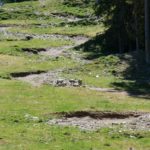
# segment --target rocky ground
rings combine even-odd
[[[108,128],[119,127],[122,131],[125,130],[133,130],[142,131],[140,130],[146,131],[150,131],[150,113],[131,113],[131,115],[128,111],[128,113],[122,113],[104,112],[96,112],[95,116],[93,115],[87,114],[79,116],[77,115],[66,116],[59,119],[53,119],[48,121],[49,126],[50,125],[69,126],[77,127],[82,130],[87,130],[91,131],[96,130],[103,128]],[[97,117],[100,115],[102,117]]]
[[[46,72],[34,72],[20,73],[16,73],[11,75],[15,78],[15,79],[30,83],[31,84],[34,86],[42,86],[40,85],[44,84],[50,85],[63,87],[66,86],[70,86],[77,87],[82,86],[82,80],[70,79],[65,78],[61,76],[61,74],[63,70],[64,69],[58,69],[58,70]]]

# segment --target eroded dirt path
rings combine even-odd
[[[45,72],[43,71],[30,72],[26,72],[12,73],[11,76],[16,79],[18,80],[32,84],[32,86],[34,86],[38,87],[44,84],[49,85],[57,86],[62,87],[67,87],[65,86],[72,87],[78,87],[82,86],[82,82],[81,80],[73,79],[64,78],[61,74],[64,70],[65,69],[57,69],[57,70]]]
[[[111,128],[115,127],[119,125],[122,130],[139,130],[150,131],[150,113],[131,112],[125,112],[121,113],[117,112],[86,112],[83,111],[79,112],[75,112],[67,113],[63,113],[61,118],[57,119],[53,119],[48,121],[49,126],[50,125],[69,126],[77,127],[82,130],[86,130],[93,131],[103,128]]]
[[[52,40],[50,39],[59,40],[68,40],[73,42],[73,44],[72,45],[68,45],[59,47],[55,47],[41,48],[44,50],[41,50],[37,48],[30,48],[26,47],[22,49],[22,51],[29,52],[35,54],[37,54],[47,56],[56,57],[64,55],[70,56],[75,60],[80,60],[80,62],[82,61],[86,63],[87,61],[88,60],[80,59],[81,57],[75,52],[69,50],[73,48],[86,42],[89,40],[89,37],[84,36],[80,35],[73,36],[71,35],[52,34],[32,34],[17,32],[11,32],[7,30],[12,27],[0,27],[0,33],[2,33],[5,37],[10,38],[14,37],[18,39],[22,39],[26,40],[37,39],[48,40],[46,39]]]
[[[0,32],[4,34],[5,36],[10,37],[16,37],[21,39],[25,39],[30,38],[27,40],[34,39],[44,39],[42,40],[48,39],[52,39],[61,40],[61,39],[73,41],[73,44],[71,45],[64,46],[58,47],[40,48],[41,49],[35,48],[23,48],[22,51],[40,55],[44,57],[44,56],[49,57],[56,58],[62,56],[68,57],[72,59],[77,62],[78,62],[82,65],[89,63],[91,63],[91,61],[83,59],[82,56],[74,51],[70,50],[73,49],[75,47],[80,45],[88,41],[90,39],[87,37],[79,35],[75,36],[66,35],[54,34],[31,34],[16,32],[18,33],[11,32],[7,30],[11,27],[7,26],[2,26],[4,27],[0,27]],[[67,79],[62,76],[62,72],[68,68],[65,68],[58,71],[58,69],[51,71],[50,71],[43,73],[38,74],[34,73],[34,74],[27,73],[27,75],[22,77],[23,76],[13,77],[15,79],[30,83],[31,84],[34,86],[39,86],[43,84],[56,85],[56,81],[61,82],[63,83],[58,85],[63,86],[68,86],[72,84],[68,83],[71,81],[69,80],[74,80],[76,83],[75,79]],[[122,91],[109,88],[93,87],[90,86],[85,83],[82,84],[84,85],[78,85],[85,87],[90,90],[109,93],[115,93],[121,95],[129,95],[129,93],[125,91]],[[66,18],[66,16],[62,16],[60,17]],[[59,17],[59,14],[56,14],[57,17]],[[78,18],[77,21],[81,19]]]
[[[61,78],[60,75],[60,74],[62,70],[59,70],[58,68],[58,70],[46,72],[39,72],[41,73],[33,72],[27,72],[26,74],[22,75],[24,73],[16,73],[15,75],[11,74],[12,77],[18,80],[19,80],[32,84],[34,86],[39,86],[43,84],[49,84],[53,85],[55,81],[59,78]]]
[[[90,39],[87,37],[78,35],[78,36],[61,35],[57,34],[39,34],[41,35],[35,34],[17,33],[7,32],[7,29],[6,31],[7,35],[12,36],[14,36],[22,39],[29,38],[29,40],[32,39],[54,39],[59,40],[63,39],[73,41],[73,44],[59,47],[40,48],[22,48],[22,51],[26,52],[30,54],[31,53],[39,55],[41,55],[41,57],[47,57],[58,58],[61,56],[62,56],[73,59],[74,61],[80,63],[81,65],[92,62],[82,58],[82,56],[78,53],[72,50],[70,50],[77,46],[84,43]],[[11,76],[15,79],[30,83],[31,84],[34,86],[39,86],[43,84],[57,85],[56,84],[56,82],[60,82],[59,83],[58,85],[63,86],[74,85],[72,86],[79,85],[80,87],[80,81],[73,79],[67,79],[62,77],[62,73],[65,69],[69,69],[68,68],[65,68],[61,69],[57,69],[43,73],[44,72],[38,73],[32,73],[28,72],[24,75],[26,76],[21,76],[22,72],[20,73],[18,71],[18,76],[13,76],[13,73]],[[60,83],[61,81],[62,83],[62,84]]]

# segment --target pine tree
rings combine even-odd
[[[150,4],[149,0],[145,0],[145,46],[146,58],[146,62],[150,64],[150,23],[149,20],[150,22],[149,16],[150,18],[149,12],[150,14],[149,8]]]

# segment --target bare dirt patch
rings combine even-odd
[[[32,84],[34,86],[41,86],[43,84],[51,85],[61,87],[67,87],[65,86],[74,87],[78,87],[82,86],[82,80],[72,79],[68,79],[61,77],[61,72],[64,71],[60,69],[60,70],[51,71],[47,72],[43,71],[29,72],[12,73],[10,75],[14,78],[18,80],[19,80]]]
[[[10,28],[2,27],[4,28],[0,28],[0,32],[6,36],[9,37],[15,37],[22,40],[40,39],[45,40],[49,39],[64,40],[68,40],[73,42],[72,45],[68,45],[59,47],[55,47],[39,48],[22,48],[22,51],[27,52],[34,54],[40,54],[46,56],[52,57],[65,56],[70,57],[76,61],[80,61],[82,63],[87,63],[87,60],[84,59],[78,54],[74,51],[74,52],[69,50],[73,48],[86,42],[89,40],[89,37],[84,36],[80,35],[74,36],[76,35],[70,35],[52,34],[32,34],[17,32],[11,32],[7,30]]]
[[[0,138],[0,145],[4,145],[8,143],[7,141],[2,138]]]
[[[46,49],[46,51],[42,51],[38,53],[45,56],[56,57],[63,56],[67,56],[68,57],[69,56],[69,52],[66,51],[71,48],[73,47],[71,46],[64,46],[60,47],[51,47]]]
[[[88,39],[89,41],[89,38],[85,36],[80,35],[74,36],[76,35],[71,35],[55,34],[31,34],[27,33],[15,32],[8,31],[9,27],[4,27],[6,28],[1,28],[1,32],[5,32],[7,35],[8,36],[14,36],[22,39],[26,39],[26,37],[30,37],[34,39],[44,39],[42,40],[46,39],[44,40],[49,39],[56,39],[60,40],[58,39],[70,40],[74,41],[76,45],[77,44],[78,45],[79,43],[79,45],[87,41]]]
[[[58,77],[58,73],[59,75],[60,70],[56,70],[56,71],[47,72],[41,71],[33,72],[29,72],[13,73],[9,74],[15,79],[29,83],[34,86],[39,86],[43,84],[52,84],[54,80],[56,80]]]
[[[150,113],[148,113],[143,115],[142,115],[137,118],[134,119],[130,122],[129,122],[122,127],[129,130],[139,130],[150,131]]]
[[[62,115],[68,118],[75,117],[79,117],[79,118],[88,116],[95,119],[111,118],[115,118],[122,119],[132,117],[138,117],[142,114],[143,114],[145,113],[131,112],[113,112],[107,111],[109,112],[105,111],[107,112],[99,111],[75,111],[77,112],[62,113]]]
[[[62,19],[67,21],[68,22],[76,22],[81,20],[84,18],[74,16],[66,13],[51,13],[51,14],[53,17]]]
[[[35,54],[39,54],[41,52],[45,52],[47,50],[44,48],[22,48],[22,51],[31,53]]]
[[[29,75],[33,75],[37,74],[35,75],[41,74],[46,72],[44,71],[39,70],[37,71],[24,72],[20,72],[12,73],[10,75],[15,78],[20,77],[24,77]]]
[[[60,116],[62,117],[58,119],[53,119],[48,121],[48,124],[51,125],[70,126],[77,127],[82,130],[91,130],[91,131],[103,128],[111,128],[119,125],[123,126],[121,127],[128,130],[146,130],[146,131],[150,130],[150,113],[132,112],[121,112],[123,113],[117,112],[97,112],[99,111],[94,112],[82,111],[77,111],[79,112],[61,113],[55,113]],[[143,120],[143,117],[145,121],[140,121]]]

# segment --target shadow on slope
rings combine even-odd
[[[122,76],[124,80],[120,82],[116,82],[112,83],[112,85],[115,89],[124,90],[128,92],[130,96],[141,97],[148,99],[150,99],[150,66],[145,63],[144,58],[145,57],[143,52],[138,52],[140,53],[134,52],[133,52],[125,56],[120,57],[121,60],[126,62],[128,65],[128,67],[123,71]]]
[[[76,47],[75,48],[76,51],[80,51],[85,52],[85,59],[89,59],[92,60],[98,58],[100,59],[105,57],[106,56],[110,55],[114,55],[119,58],[120,62],[119,65],[115,65],[114,68],[119,67],[115,70],[119,70],[116,72],[114,76],[116,76],[121,77],[121,81],[117,82],[111,83],[111,86],[115,88],[115,89],[127,91],[130,95],[138,97],[143,97],[149,99],[150,99],[150,66],[145,63],[145,58],[143,50],[138,52],[134,51],[135,47],[135,42],[130,39],[130,43],[128,38],[124,40],[124,52],[126,52],[127,53],[119,54],[118,46],[119,48],[119,46],[116,33],[111,28],[102,34],[98,35],[85,43]],[[106,61],[110,61],[108,60],[106,59]]]
[[[118,57],[120,61],[120,66],[117,65],[113,67],[121,67],[116,70],[121,70],[122,64],[125,64],[123,71],[116,73],[115,76],[119,76],[122,80],[119,82],[115,82],[111,83],[111,86],[115,88],[115,89],[127,91],[129,95],[137,97],[142,97],[148,99],[150,99],[150,66],[146,64],[144,58],[145,58],[144,53],[143,51],[139,52],[134,51],[132,52],[128,52],[120,55],[117,47],[117,43],[115,48],[114,45],[114,38],[111,42],[111,37],[106,33],[104,34],[98,35],[92,39],[83,44],[74,48],[76,49],[74,50],[86,52],[85,59],[89,59],[91,60],[99,58],[100,59],[105,57],[106,58],[105,56],[112,55],[112,54]]]
[[[90,60],[98,58],[101,56],[106,56],[113,53],[114,54],[117,52],[112,50],[111,51],[108,47],[107,45],[106,47],[106,40],[105,35],[99,35],[91,39],[85,43],[74,48],[77,51],[82,51],[87,53],[87,56],[86,54],[85,59],[89,59]],[[109,50],[109,51],[107,50],[108,48]]]

